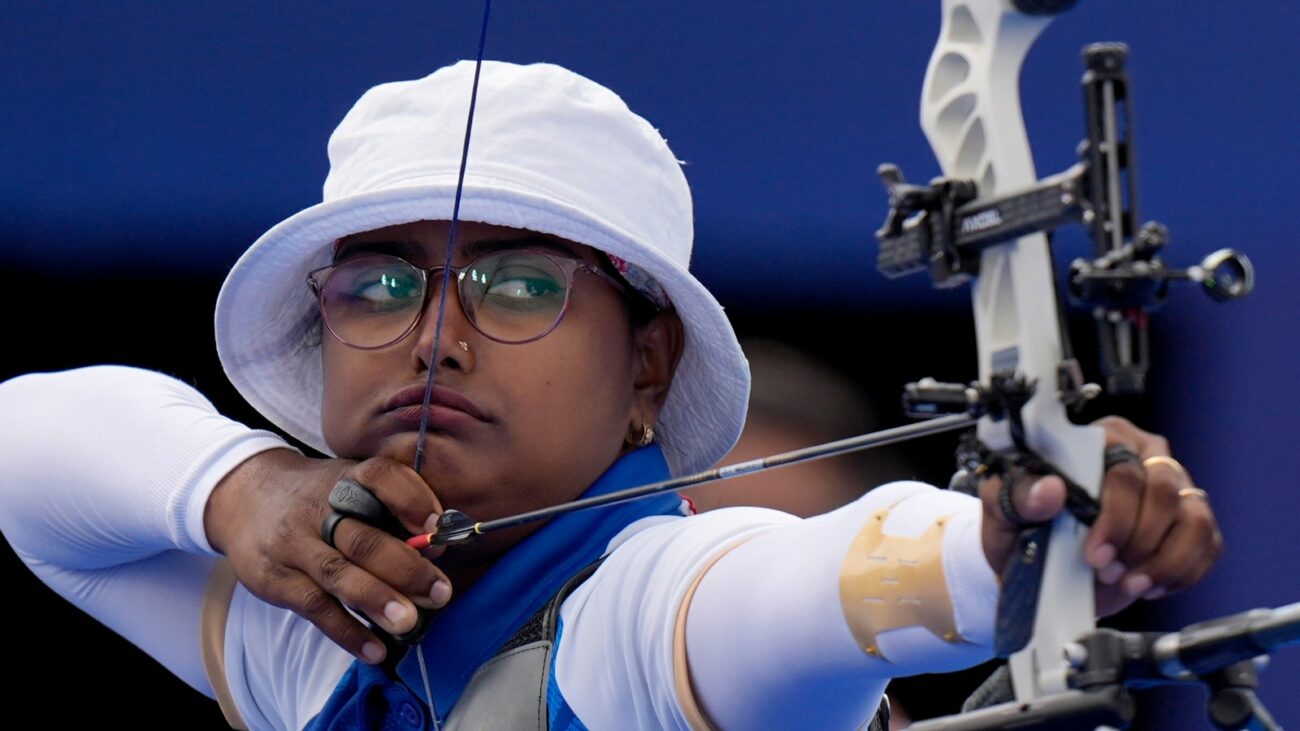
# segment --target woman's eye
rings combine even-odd
[[[557,302],[563,302],[565,294],[564,278],[544,259],[539,260],[534,255],[508,255],[494,266],[472,269],[468,274],[469,278],[481,288],[483,299],[502,307],[521,308],[525,307],[552,306]]]
[[[380,306],[400,306],[421,298],[422,288],[420,279],[405,273],[389,271],[374,271],[361,274],[353,278],[347,290],[347,297]]]
[[[487,294],[492,297],[515,299],[523,300],[558,297],[563,297],[563,285],[548,276],[532,276],[516,275],[505,278],[499,277],[487,287]]]

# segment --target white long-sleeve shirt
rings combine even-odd
[[[689,728],[690,688],[715,725],[723,729],[790,727],[853,728],[871,713],[888,677],[965,667],[990,657],[997,583],[983,556],[979,535],[980,505],[975,499],[910,481],[879,487],[844,508],[806,520],[762,508],[734,508],[683,519],[647,518],[628,527],[612,542],[610,558],[562,606],[563,635],[556,652],[556,682],[573,711],[590,728]],[[0,384],[0,528],[21,559],[51,588],[135,644],[199,691],[212,696],[199,641],[199,616],[211,567],[218,559],[203,533],[204,507],[213,488],[232,468],[261,451],[287,446],[281,438],[223,418],[195,389],[158,373],[106,365],[55,374],[29,375]],[[252,728],[299,729],[317,713],[353,659],[305,620],[237,588],[231,600],[224,641],[225,679],[241,716]],[[919,625],[888,628],[876,637],[879,655],[867,655],[844,616],[842,567],[854,538],[884,508],[883,532],[914,539],[945,518],[940,556],[958,639],[943,640]],[[690,671],[685,691],[679,681],[682,642]]]

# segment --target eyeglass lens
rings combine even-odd
[[[488,254],[454,273],[461,305],[468,318],[481,333],[498,341],[510,343],[526,342],[546,334],[557,324],[564,311],[570,275],[555,259],[538,252],[513,250]],[[373,348],[390,344],[406,335],[418,320],[426,302],[426,280],[437,282],[441,276],[441,267],[428,274],[402,259],[386,255],[370,255],[342,262],[333,269],[320,290],[322,312],[332,333],[354,347]]]

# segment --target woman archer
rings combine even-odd
[[[857,728],[873,716],[889,677],[964,667],[990,657],[997,573],[1009,555],[1018,528],[998,506],[999,483],[988,479],[977,499],[911,481],[882,485],[846,507],[805,520],[770,510],[737,507],[692,517],[676,495],[567,515],[453,548],[419,551],[360,519],[327,520],[330,489],[347,478],[373,492],[410,534],[433,530],[445,508],[487,520],[706,468],[728,451],[744,419],[748,386],[746,363],[721,307],[687,269],[693,238],[690,193],[678,162],[658,133],[609,90],[558,66],[484,63],[464,186],[457,183],[473,65],[458,63],[419,80],[382,85],[364,95],[332,135],[324,201],[287,219],[256,241],[231,271],[216,306],[217,347],[227,375],[249,402],[279,427],[330,457],[303,456],[272,433],[251,430],[218,414],[195,390],[157,373],[113,366],[22,377],[0,385],[0,528],[23,560],[51,587],[150,653],[193,687],[219,699],[231,722],[254,728],[517,728],[521,716],[538,728]],[[1206,572],[1221,548],[1213,516],[1161,439],[1118,420],[1107,420],[1108,441],[1137,455],[1108,471],[1104,511],[1089,535],[1085,558],[1098,571],[1100,611],[1189,586]],[[1062,509],[1064,486],[1047,476],[1012,486],[1013,509],[1025,520],[1046,520]],[[357,614],[394,636],[413,630],[419,609],[436,610],[417,652],[387,647]],[[82,414],[77,458],[54,460],[72,407]],[[911,568],[885,577],[863,547]]]

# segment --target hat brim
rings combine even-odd
[[[231,382],[253,407],[293,437],[326,454],[332,454],[320,427],[323,384],[316,303],[304,279],[310,270],[329,264],[333,242],[347,235],[420,220],[450,220],[457,186],[444,180],[415,181],[403,186],[350,196],[314,205],[281,222],[258,239],[234,265],[220,292],[214,317],[218,355]],[[733,329],[716,299],[685,268],[617,227],[544,194],[465,182],[459,219],[548,233],[596,248],[639,266],[664,288],[683,322],[685,337],[683,353],[655,429],[674,476],[708,469],[732,448],[743,426],[749,393],[749,370]]]

